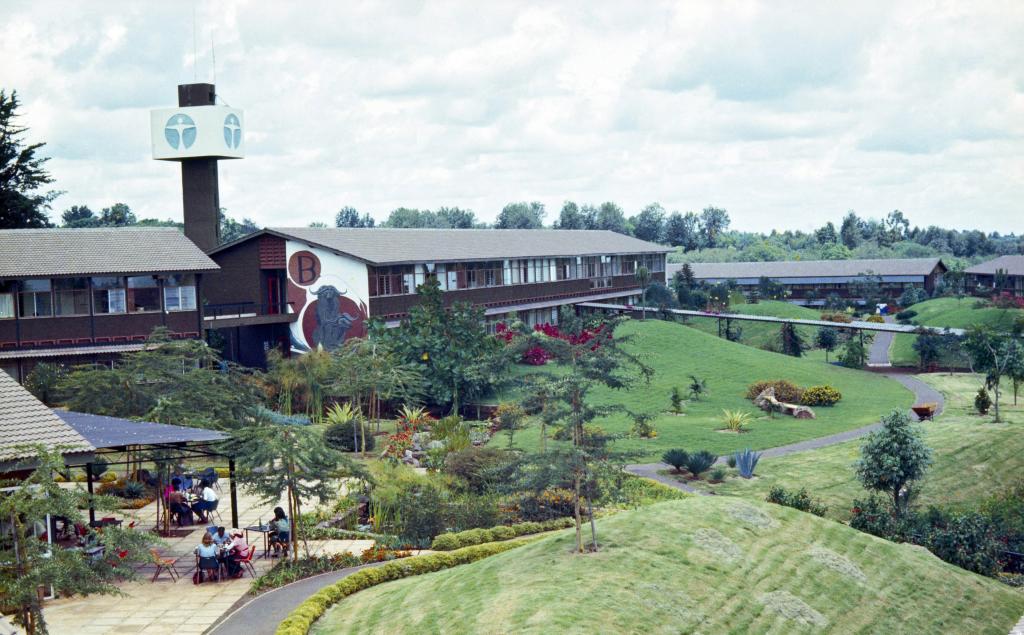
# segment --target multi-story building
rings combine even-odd
[[[857,293],[856,284],[870,279],[879,282],[883,294],[891,300],[897,299],[907,288],[918,287],[931,294],[947,269],[939,258],[922,258],[918,259],[888,259],[754,262],[696,263],[690,264],[695,280],[709,284],[733,280],[743,292],[748,293],[757,288],[762,277],[778,282],[786,289],[788,301],[811,306],[824,304],[827,297],[832,295],[855,302],[864,301]],[[681,269],[682,265],[674,264],[669,266],[669,277]]]
[[[260,365],[267,349],[287,343],[297,353],[317,347],[334,348],[347,338],[363,334],[366,320],[375,317],[396,325],[418,301],[415,289],[430,277],[438,280],[445,302],[466,301],[483,307],[494,320],[513,312],[530,324],[557,321],[557,308],[565,304],[614,299],[627,302],[641,293],[634,273],[641,265],[651,271],[651,281],[665,282],[666,247],[608,231],[267,228],[209,252],[222,270],[208,280],[206,326],[230,342],[225,351],[243,364]]]
[[[200,337],[203,331],[202,302],[202,275],[216,270],[218,266],[176,228],[106,228],[102,229],[42,229],[0,230],[0,369],[21,381],[38,361],[69,363],[107,363],[121,353],[138,349],[156,326],[166,327],[175,338]]]
[[[1017,296],[1024,296],[1024,255],[1005,255],[970,267],[965,270],[970,286],[977,288],[990,289],[995,293],[1007,292]]]

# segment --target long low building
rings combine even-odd
[[[781,283],[787,292],[787,301],[808,305],[822,305],[830,295],[856,302],[864,300],[856,293],[855,285],[871,278],[879,280],[883,294],[894,300],[908,288],[916,287],[932,293],[948,268],[937,258],[916,259],[886,259],[702,263],[692,263],[690,267],[696,280],[710,285],[733,280],[741,290],[748,293],[757,287],[763,277]],[[683,268],[681,264],[672,264],[667,267],[670,278]]]
[[[965,273],[969,276],[969,282],[975,287],[991,289],[995,292],[1007,292],[1019,296],[1024,296],[1024,255],[1004,255],[992,260],[977,264],[966,269]]]
[[[463,300],[483,307],[488,316],[503,316],[513,311],[529,324],[557,321],[558,306],[604,300],[631,301],[641,294],[634,272],[646,266],[653,281],[665,283],[667,247],[609,231],[284,228],[267,228],[210,251],[210,255],[222,270],[211,277],[204,290],[209,303],[205,324],[228,341],[227,354],[243,364],[262,365],[264,352],[273,347],[289,346],[294,352],[339,346],[346,338],[364,334],[365,323],[371,316],[395,325],[418,301],[415,289],[429,278],[438,280],[446,304]]]
[[[67,363],[108,363],[120,353],[137,350],[156,326],[166,327],[175,338],[199,338],[203,332],[202,305],[202,276],[217,269],[217,265],[176,228],[133,228],[0,230],[0,369],[21,381],[39,361]]]

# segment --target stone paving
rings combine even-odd
[[[190,578],[195,566],[193,550],[199,543],[205,526],[198,525],[189,536],[166,538],[159,551],[166,557],[178,557],[177,568],[182,578],[175,584],[165,572],[154,582],[150,581],[155,570],[154,565],[148,564],[138,569],[138,578],[119,585],[125,596],[95,596],[60,599],[47,602],[43,611],[52,635],[123,635],[141,633],[158,635],[174,633],[184,635],[203,633],[246,595],[252,581],[248,575],[240,579],[194,585]],[[238,492],[239,523],[242,528],[270,519],[274,505],[260,504],[257,498]],[[310,553],[335,553],[350,552],[357,555],[373,545],[373,541],[361,540],[309,541]],[[127,523],[134,519],[138,528],[145,530],[153,528],[156,516],[155,503],[139,510],[113,514]],[[269,569],[278,560],[260,557],[263,550],[262,539],[250,531],[250,538],[259,548],[253,562],[258,575]],[[228,483],[223,479],[222,509],[223,525],[229,528]]]

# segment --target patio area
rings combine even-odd
[[[200,542],[205,525],[194,525],[188,535],[163,539],[164,544],[158,548],[163,557],[178,558],[176,567],[182,577],[175,584],[167,573],[161,573],[157,581],[151,582],[156,565],[148,564],[137,568],[135,579],[120,584],[124,596],[97,596],[55,599],[46,603],[44,614],[51,633],[85,635],[146,633],[159,635],[164,633],[201,634],[248,592],[252,579],[247,575],[240,579],[193,584],[191,577],[195,567],[194,549]],[[239,527],[243,529],[271,519],[274,505],[262,504],[239,489],[238,494]],[[326,540],[309,542],[310,554],[330,554],[348,552],[357,555],[374,544],[369,540]],[[137,529],[149,532],[155,525],[157,513],[155,502],[137,510],[124,510],[114,515],[126,525],[134,521]],[[258,576],[268,570],[279,559],[261,557],[263,553],[262,536],[249,531],[249,538],[257,549],[253,564]],[[230,515],[222,512],[224,516],[223,526],[230,529]],[[223,479],[221,487],[226,494],[229,487],[228,479]]]

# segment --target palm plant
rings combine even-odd
[[[738,433],[744,432],[746,426],[749,422],[752,416],[749,412],[739,410],[731,411],[727,409],[723,409],[723,413],[722,420],[727,430]]]
[[[710,468],[717,460],[717,456],[706,450],[687,455],[686,467],[694,477],[699,477],[700,474]]]
[[[665,452],[662,457],[663,462],[673,467],[677,473],[682,471],[682,468],[686,466],[689,455],[685,450],[676,448],[677,449],[671,449]]]

